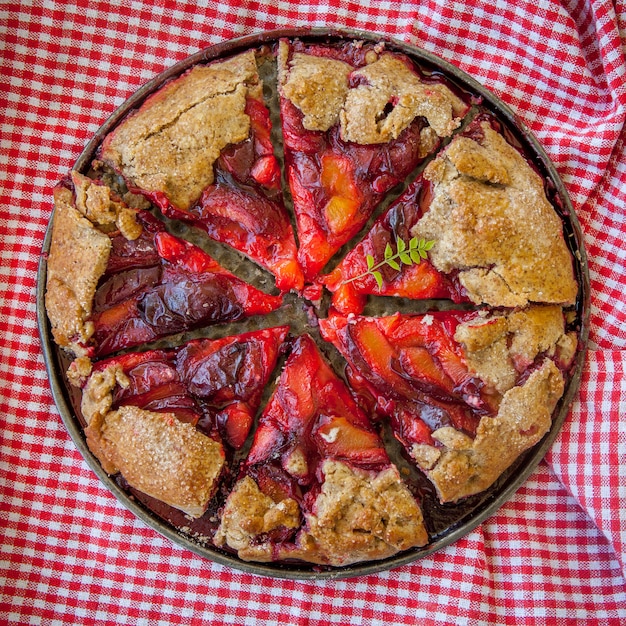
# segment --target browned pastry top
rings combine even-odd
[[[542,180],[516,149],[485,122],[481,125],[484,136],[480,142],[463,136],[456,137],[447,149],[426,167],[425,176],[433,186],[432,201],[427,212],[414,228],[412,235],[437,242],[430,254],[430,259],[437,269],[444,272],[459,271],[459,279],[473,302],[495,306],[518,307],[534,302],[573,304],[578,289],[574,274],[571,255],[564,241],[561,221],[546,197]]]

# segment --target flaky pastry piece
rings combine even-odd
[[[346,566],[357,562],[387,558],[412,547],[427,544],[428,538],[420,509],[393,465],[378,472],[363,470],[335,460],[325,460],[321,469],[323,479],[321,490],[309,512],[305,514],[303,529],[297,536],[295,543],[274,545],[270,539],[271,533],[285,529],[298,529],[301,525],[300,509],[295,499],[286,498],[275,501],[260,490],[256,482],[248,476],[239,481],[227,501],[215,540],[216,545],[231,547],[244,560],[267,562],[286,559],[335,566]]]
[[[532,302],[570,305],[574,303],[578,288],[574,273],[572,257],[564,240],[561,220],[547,198],[542,179],[514,147],[486,121],[479,119],[463,134],[454,138],[442,154],[427,166],[423,175],[431,184],[432,199],[425,215],[412,230],[411,236],[436,241],[428,257],[440,272],[449,273],[458,271],[458,279],[474,303],[510,307],[523,307]]]
[[[164,194],[175,207],[188,210],[214,180],[213,164],[227,145],[241,142],[249,136],[250,119],[245,110],[247,94],[251,90],[257,95],[261,90],[254,51],[250,50],[232,58],[207,65],[197,65],[180,77],[167,84],[153,95],[136,111],[127,117],[104,141],[100,155],[101,159],[123,175],[130,183],[145,191]]]
[[[192,424],[180,421],[173,412],[156,412],[129,405],[112,410],[113,391],[117,385],[128,386],[128,379],[119,367],[113,366],[102,371],[94,372],[88,380],[83,393],[81,409],[87,424],[85,431],[88,446],[109,475],[120,472],[130,486],[195,518],[203,515],[217,487],[217,481],[223,469],[225,457],[222,445],[198,431]]]
[[[108,232],[117,229],[127,240],[134,240],[141,234],[142,228],[135,219],[135,210],[115,198],[107,186],[72,170],[67,178],[56,186],[53,192],[54,204],[50,247],[47,262],[45,305],[55,343],[78,357],[85,357],[91,354],[90,342],[95,330],[92,318],[94,298],[99,282],[107,268],[112,246]]]
[[[342,140],[364,145],[388,142],[398,137],[417,117],[424,117],[435,134],[440,137],[448,136],[460,125],[460,119],[468,107],[444,84],[423,82],[408,65],[406,61],[389,52],[376,53],[372,48],[365,57],[366,64],[358,69],[341,59],[295,51],[289,59],[289,50],[286,42],[281,42],[279,49],[279,76],[282,92],[303,114],[303,125],[306,130],[327,131],[333,126],[339,123]]]
[[[474,439],[449,426],[439,428],[431,434],[438,445],[430,446],[423,444],[415,444],[411,451],[413,458],[426,473],[435,486],[442,502],[452,502],[481,492],[490,487],[503,472],[526,450],[537,444],[549,430],[552,422],[552,413],[564,390],[563,377],[553,362],[548,360],[521,386],[514,387],[505,393],[496,416],[481,418]]]
[[[53,216],[50,249],[47,262],[47,277],[45,303],[53,337],[58,346],[73,352],[77,357],[88,354],[88,343],[94,332],[94,325],[90,320],[98,282],[105,272],[111,249],[111,240],[106,231],[117,230],[128,240],[134,240],[141,234],[142,228],[135,218],[136,211],[114,197],[109,188],[73,170],[67,183],[61,183],[54,188],[55,211]]]

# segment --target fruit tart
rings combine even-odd
[[[177,348],[133,352],[99,361],[85,372],[74,371],[74,380],[83,388],[81,410],[87,425],[85,431],[88,446],[109,474],[120,473],[131,487],[183,511],[192,517],[201,517],[218,487],[218,480],[225,466],[225,449],[240,449],[247,437],[264,389],[274,368],[288,327],[277,327],[214,340],[204,339],[193,340]],[[80,360],[72,364],[78,369]]]
[[[89,449],[103,469],[152,512],[213,557],[275,564],[275,571],[321,571],[427,552],[488,508],[524,461],[526,451],[544,438],[569,400],[584,343],[585,275],[565,197],[555,186],[556,176],[511,120],[470,82],[405,48],[372,39],[279,36],[254,48],[235,47],[217,60],[207,55],[167,75],[141,103],[134,99],[102,132],[102,140],[55,189],[44,303],[64,380]],[[267,294],[267,270],[274,275],[276,290]]]
[[[299,244],[298,256],[307,281],[315,278],[338,249],[359,232],[385,194],[409,175],[423,159],[439,145],[440,138],[451,136],[468,106],[442,81],[422,76],[408,57],[363,42],[349,42],[336,46],[280,41],[278,55],[278,71],[281,115],[287,177],[295,211]]]
[[[281,305],[282,298],[265,294],[224,269],[202,249],[167,232],[165,225],[146,210],[132,210],[106,186],[74,171],[70,179],[55,188],[55,211],[48,265],[46,304],[55,342],[78,356],[101,356],[200,326],[227,322],[270,312]]]

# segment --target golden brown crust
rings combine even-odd
[[[479,493],[491,486],[497,479],[519,456],[522,452],[535,445],[550,430],[552,413],[565,388],[561,373],[551,360],[546,360],[540,369],[532,373],[524,385],[512,388],[504,394],[498,413],[495,417],[482,417],[474,440],[450,427],[443,427],[434,432],[432,436],[440,445],[436,447],[428,446],[415,446],[412,452],[415,459],[426,473],[435,486],[442,502],[453,502],[465,497]]]
[[[522,310],[480,317],[457,327],[455,338],[463,347],[466,361],[470,370],[502,395],[514,385],[519,372],[524,370],[533,363],[539,354],[552,358],[558,357],[559,361],[570,360],[574,352],[562,355],[560,345],[569,345],[575,338],[573,333],[566,333],[562,307],[556,305],[536,306]]]
[[[227,546],[236,551],[242,560],[268,562],[273,560],[273,546],[267,542],[258,542],[254,539],[259,535],[281,527],[290,528],[299,528],[301,521],[299,506],[295,501],[289,498],[276,502],[261,492],[256,482],[251,477],[243,477],[235,486],[228,498],[221,516],[221,523],[214,537],[214,543],[220,547]]]
[[[425,84],[404,62],[391,54],[371,55],[371,63],[357,70],[343,61],[296,52],[290,60],[288,45],[281,41],[278,58],[281,93],[303,113],[303,124],[306,129],[324,131],[339,123],[343,140],[363,144],[385,143],[397,138],[404,129],[417,117],[425,117],[435,135],[440,137],[449,136],[458,126],[466,107],[444,84]],[[434,145],[433,132],[423,134],[424,152]],[[356,87],[349,89],[348,78],[349,74],[364,81]],[[394,102],[392,111],[388,114],[387,107]]]
[[[280,73],[282,92],[303,114],[303,127],[309,130],[326,131],[339,121],[339,113],[344,104],[348,88],[348,76],[353,68],[348,64],[338,60],[299,53],[295,53],[288,67],[283,63]],[[286,44],[281,43],[282,54],[280,58],[286,63]]]
[[[90,377],[83,395],[82,410],[88,425],[85,430],[88,446],[101,463],[104,470],[110,474],[121,473],[130,486],[196,518],[204,513],[216,488],[225,460],[221,444],[200,433],[193,425],[179,421],[173,413],[160,413],[144,410],[134,406],[123,406],[114,411],[110,410],[112,399],[111,393],[115,386],[127,382],[119,367],[111,367]]]
[[[375,560],[386,558],[406,549],[427,544],[428,538],[420,508],[399,475],[396,467],[390,467],[372,476],[369,472],[360,471],[337,461],[326,461],[323,466],[324,481],[313,511],[307,518],[306,532],[301,536],[301,545],[314,546],[323,563],[341,566],[364,560]]]
[[[114,199],[108,186],[97,182],[73,170],[71,176],[74,187],[76,209],[101,230],[108,232],[117,229],[126,239],[133,240],[139,237],[142,231],[142,227],[136,220],[136,210],[127,206],[124,202]]]
[[[383,54],[378,60],[354,72],[353,77],[364,79],[364,83],[349,91],[341,114],[342,136],[344,140],[364,144],[385,143],[397,138],[403,130],[409,126],[416,117],[425,117],[429,125],[439,137],[449,136],[460,124],[459,117],[465,109],[464,104],[443,84],[425,84],[419,78],[406,64],[391,54]],[[392,111],[386,114],[386,108],[390,102],[394,103]]]
[[[256,540],[260,534],[280,527],[297,528],[300,524],[299,510],[294,500],[286,499],[276,503],[260,492],[255,482],[249,477],[242,479],[228,498],[215,540],[217,545],[236,549],[239,557],[245,560],[266,561],[277,559],[297,559],[313,563],[342,566],[361,561],[382,559],[412,547],[426,545],[428,538],[420,508],[393,466],[376,473],[355,469],[337,461],[326,461],[322,467],[324,482],[311,513],[307,514],[303,531],[298,534],[294,545],[274,549],[271,543]]]
[[[487,123],[482,123],[484,138],[480,143],[466,137],[456,137],[443,154],[428,165],[424,175],[433,184],[433,197],[429,209],[413,230],[412,235],[437,241],[430,253],[430,260],[437,269],[446,273],[458,270],[459,280],[474,303],[510,307],[524,306],[531,302],[571,304],[576,300],[577,288],[571,256],[564,241],[561,221],[546,197],[541,179],[515,149]]]
[[[86,347],[93,332],[93,326],[89,321],[92,312],[93,300],[98,281],[105,271],[110,252],[111,243],[109,237],[100,231],[74,207],[73,195],[69,189],[59,186],[54,191],[55,207],[47,269],[47,277],[45,302],[53,336],[57,345],[72,351],[78,356],[86,354]]]
[[[214,181],[213,164],[227,144],[242,142],[249,134],[250,120],[245,111],[246,97],[251,91],[254,96],[259,96],[258,75],[254,51],[249,51],[225,61],[208,65],[197,65],[182,77],[169,83],[146,101],[140,109],[122,122],[104,142],[101,157],[140,189],[150,192],[161,192],[178,208],[187,209],[198,200],[202,191]]]
[[[573,333],[566,333],[563,312],[560,306],[535,306],[525,310],[480,317],[457,327],[454,339],[461,344],[469,370],[502,398],[496,416],[482,416],[475,439],[449,426],[437,429],[432,435],[437,445],[416,445],[411,449],[412,456],[434,484],[443,502],[453,501],[485,490],[512,464],[523,451],[536,444],[550,428],[552,413],[564,390],[563,376],[555,364],[555,360],[567,367],[574,353],[572,347]],[[525,384],[515,386],[520,374],[538,358],[546,358],[540,368],[531,374]]]

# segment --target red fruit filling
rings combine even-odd
[[[369,407],[390,418],[397,438],[406,445],[414,443],[434,443],[430,436],[433,431],[445,425],[450,425],[473,436],[481,416],[494,413],[493,399],[480,380],[469,372],[461,348],[453,339],[457,324],[477,314],[472,313],[432,313],[427,316],[395,315],[383,318],[347,317],[334,316],[320,321],[320,329],[323,337],[334,344],[350,364],[349,377],[357,395]]]
[[[98,362],[94,367],[94,371],[101,371],[112,366],[119,366],[130,382],[126,387],[117,386],[114,391],[112,408],[129,405],[156,412],[174,412],[178,419],[195,424],[210,437],[223,439],[232,449],[239,449],[247,438],[265,386],[275,367],[288,327],[282,326],[214,340],[205,339],[193,340],[178,348],[131,353]]]
[[[335,126],[328,133],[306,130],[302,123],[302,113],[288,100],[281,98],[280,106],[282,117],[287,175],[294,203],[300,247],[298,257],[306,278],[311,280],[320,272],[335,252],[359,232],[384,194],[395,185],[403,181],[420,161],[420,133],[425,123],[422,118],[418,118],[394,140],[386,144],[358,145],[343,141],[340,136],[339,127]]]
[[[272,491],[279,488],[300,500],[300,494],[319,487],[321,461],[328,459],[336,459],[361,468],[379,470],[390,462],[381,440],[364,413],[358,406],[344,383],[332,370],[309,335],[302,335],[295,341],[275,390],[261,417],[246,464],[245,471],[258,478],[259,488],[272,498]]]
[[[95,356],[101,356],[165,336],[201,326],[237,320],[248,316],[267,313],[279,307],[282,301],[280,297],[267,295],[229,273],[201,249],[166,232],[163,225],[148,212],[139,212],[136,216],[145,229],[136,241],[128,241],[120,234],[112,235],[112,249],[106,273],[95,295],[93,320],[94,326]]]
[[[368,295],[394,296],[414,299],[450,299],[456,302],[468,301],[463,289],[454,278],[444,275],[437,271],[427,259],[411,259],[409,245],[411,237],[411,231],[423,213],[423,183],[420,178],[408,187],[406,191],[375,223],[365,238],[349,252],[333,271],[322,279],[325,285],[333,294],[332,305],[335,310],[344,314],[362,312]],[[376,266],[385,260],[385,249],[389,244],[395,255],[400,239],[406,246],[406,257],[412,264],[405,263],[397,258],[398,270],[385,263],[379,268],[383,284],[379,287],[373,275],[368,272],[367,257],[371,255]]]

